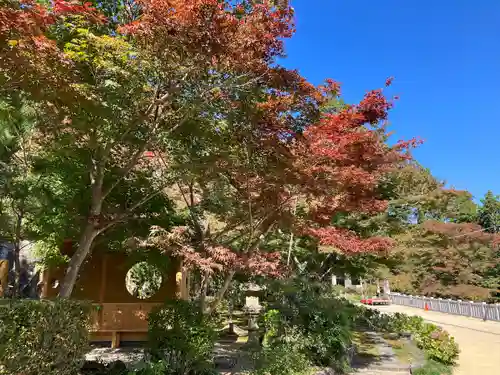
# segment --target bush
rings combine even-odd
[[[280,333],[280,329],[282,329],[281,320],[281,313],[277,310],[273,309],[266,312],[263,316],[265,332],[262,344],[264,346],[268,346],[271,341],[279,337]]]
[[[162,375],[171,374],[172,372],[168,364],[164,361],[146,362],[141,365],[139,369],[129,370],[123,362],[117,361],[110,363],[106,365],[100,362],[90,361],[85,363],[79,374],[82,375]]]
[[[430,360],[422,367],[423,368],[415,369],[413,373],[415,375],[452,375],[452,368],[450,367],[435,361]]]
[[[204,315],[197,303],[180,300],[172,300],[151,312],[148,319],[149,323],[148,337],[149,343],[149,352],[154,360],[161,360],[165,362],[170,373],[195,374],[209,372],[213,369],[213,349],[218,336],[217,329],[220,322],[217,317]]]
[[[77,374],[88,348],[90,321],[90,305],[70,300],[61,299],[54,301],[37,301],[23,300],[13,301],[9,307],[0,308],[0,374],[12,374],[35,375],[43,374],[60,375],[73,375]]]
[[[418,346],[422,348],[430,359],[437,361],[443,364],[450,365],[454,364],[459,354],[458,346],[454,340],[455,339],[445,331],[433,324],[424,323],[420,331],[415,332],[415,336],[414,336]]]
[[[346,288],[342,285],[333,285],[331,289],[334,294],[338,296],[340,296],[346,293]]]
[[[294,328],[288,329],[285,328],[279,335],[272,335],[268,336],[268,340],[259,352],[253,353],[254,369],[253,374],[258,375],[301,375],[309,373],[312,365],[307,355],[306,345],[307,340],[299,330]]]
[[[303,321],[304,327],[306,331],[308,349],[313,362],[318,365],[331,367],[337,370],[345,370],[348,366],[348,356],[349,350],[352,344],[352,326],[348,310],[344,304],[337,300],[319,300],[315,309],[310,311]]]
[[[136,374],[139,375],[161,375],[170,374],[171,370],[170,365],[163,361],[157,361],[159,362],[150,363],[145,367],[141,369],[134,372],[130,372],[126,374],[128,375]]]
[[[445,331],[433,324],[425,323],[423,318],[416,316],[409,316],[404,314],[398,313],[391,315],[383,314],[375,310],[360,307],[361,317],[358,321],[366,321],[370,326],[375,328],[380,331],[400,334],[406,332],[412,334],[416,343],[426,354],[428,358],[446,365],[453,365],[459,354],[459,349],[454,339]]]
[[[300,331],[305,339],[304,343],[306,354],[314,365],[331,367],[340,371],[347,367],[349,350],[352,344],[353,315],[357,309],[345,299],[337,298],[330,287],[304,280],[296,279],[283,284],[274,284],[269,290],[270,307],[280,311],[282,316],[282,323],[287,327],[293,327]]]

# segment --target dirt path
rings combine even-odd
[[[455,370],[454,375],[500,375],[500,322],[485,321],[479,319],[453,315],[396,305],[376,307],[381,311],[392,312],[397,312],[421,316],[426,320],[442,327],[455,337],[461,351],[458,363],[459,366]]]

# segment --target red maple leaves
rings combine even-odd
[[[34,2],[24,2],[25,7],[22,9],[18,9],[6,7],[0,7],[0,40],[3,41],[9,37],[24,36],[28,35],[33,36],[41,35],[47,26],[54,22],[54,18],[45,7]]]
[[[81,2],[72,0],[71,1],[65,0],[55,0],[52,7],[52,11],[55,16],[73,15],[77,15],[85,17],[88,21],[90,21],[98,23],[102,23],[106,21],[105,15],[103,15],[95,8],[91,2],[85,2],[82,4]]]
[[[202,248],[196,249],[188,243],[190,239],[187,231],[187,227],[176,227],[169,231],[162,228],[153,228],[153,234],[147,241],[139,241],[139,244],[144,247],[151,246],[161,248],[169,255],[182,260],[185,268],[195,268],[205,272],[211,273],[217,271],[237,271],[256,275],[278,277],[282,275],[284,270],[279,252],[264,252],[257,249],[250,252],[236,252],[224,246],[218,245],[202,244]]]
[[[449,223],[429,220],[424,223],[423,228],[429,233],[439,234],[451,242],[459,244],[462,243],[471,243],[476,242],[494,246],[500,244],[500,235],[496,234],[487,233],[480,225],[472,223]]]
[[[4,90],[23,90],[35,99],[45,101],[50,97],[51,102],[55,96],[58,101],[69,103],[74,100],[75,93],[71,86],[71,78],[75,76],[70,61],[54,40],[47,36],[47,32],[50,27],[69,15],[77,15],[86,20],[93,23],[100,23],[104,21],[104,17],[89,3],[82,4],[76,1],[55,0],[48,8],[32,0],[23,0],[18,3],[14,1],[0,7],[0,67],[0,71],[8,72],[2,83]]]
[[[168,50],[179,46],[184,52],[198,59],[200,64],[208,64],[220,69],[224,68],[244,72],[267,72],[269,63],[276,57],[283,55],[283,39],[291,36],[293,32],[292,13],[291,8],[277,9],[266,4],[255,4],[247,11],[238,6],[234,7],[230,3],[216,0],[139,0],[142,11],[141,18],[121,27],[118,31],[132,36],[146,48]]]
[[[350,232],[329,226],[330,218],[338,212],[381,212],[387,203],[377,198],[376,188],[381,175],[407,157],[405,151],[419,143],[414,140],[387,145],[384,123],[393,104],[384,95],[382,90],[369,91],[357,105],[347,106],[335,113],[321,114],[321,105],[340,95],[340,85],[331,79],[316,87],[300,76],[298,72],[275,66],[275,60],[284,54],[283,40],[294,33],[293,9],[287,6],[275,7],[266,1],[246,7],[234,6],[229,1],[211,0],[137,0],[141,10],[140,18],[116,30],[126,35],[141,55],[154,57],[152,65],[167,82],[172,81],[179,86],[219,76],[220,86],[199,99],[218,103],[217,116],[237,119],[234,123],[251,124],[250,135],[236,129],[231,136],[243,143],[249,140],[266,167],[256,172],[245,170],[239,164],[220,157],[214,164],[239,187],[247,189],[240,199],[242,206],[251,203],[254,215],[262,215],[262,227],[284,222],[292,223],[304,233],[316,236],[324,244],[335,246],[343,252],[378,251],[390,246],[390,241],[383,239],[362,240]],[[51,92],[58,100],[67,96],[60,95],[71,86],[65,80],[72,71],[71,64],[55,43],[44,35],[48,26],[68,15],[79,14],[94,22],[102,22],[103,18],[90,2],[55,0],[48,9],[29,0],[22,9],[0,7],[0,52],[2,56],[0,67],[3,71],[13,70],[12,82],[37,82],[36,86],[23,86],[34,92],[42,87],[58,86],[61,91]],[[278,274],[280,269],[277,255],[256,251],[238,255],[227,248],[211,243],[196,251],[185,242],[177,242],[169,251],[194,266],[204,269],[230,268],[250,271],[254,273]],[[293,218],[289,203],[294,195],[305,201],[308,209],[307,217]],[[237,82],[229,88],[224,87],[225,80]],[[212,177],[207,167],[206,178]],[[389,77],[386,87],[393,81]]]
[[[8,36],[12,38],[17,37],[27,37],[42,36],[48,27],[56,22],[60,16],[72,14],[86,17],[90,20],[102,22],[105,18],[94,8],[90,2],[81,3],[77,1],[55,0],[50,8],[48,8],[32,0],[24,0],[20,2],[20,8],[2,6],[0,9],[0,40]]]
[[[309,220],[303,223],[304,231],[318,238],[321,244],[335,246],[341,251],[349,253],[378,251],[388,248],[392,242],[386,239],[377,238],[366,240],[359,239],[351,232],[329,226],[332,216],[340,212],[355,212],[376,213],[386,209],[388,203],[378,198],[376,188],[381,177],[389,170],[409,157],[406,151],[418,144],[417,140],[399,142],[392,146],[386,143],[387,134],[383,125],[392,106],[383,94],[382,90],[375,90],[367,93],[359,104],[348,106],[336,113],[323,115],[318,122],[308,127],[304,133],[304,143],[296,148],[297,166],[303,173],[304,178],[302,191],[310,200],[310,213]],[[339,90],[336,85],[329,84]]]
[[[362,253],[375,253],[384,251],[394,245],[394,241],[392,239],[383,237],[373,237],[365,239],[361,239],[354,233],[347,230],[333,227],[325,227],[327,228],[309,229],[307,233],[317,238],[322,246],[331,246],[347,254]]]

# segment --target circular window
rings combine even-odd
[[[133,296],[140,299],[147,299],[152,297],[160,289],[162,282],[162,275],[159,269],[155,266],[147,262],[139,262],[130,268],[126,275],[125,283],[127,291]]]

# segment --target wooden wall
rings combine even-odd
[[[133,296],[127,291],[125,282],[127,273],[134,263],[131,257],[124,253],[96,253],[89,258],[81,269],[79,278],[73,291],[72,298],[81,300],[90,301],[94,304],[92,336],[94,341],[111,341],[113,347],[118,347],[121,341],[131,340],[136,341],[143,341],[147,339],[147,316],[152,309],[170,298],[187,298],[186,281],[185,274],[181,273],[181,264],[175,262],[171,272],[163,276],[162,284],[158,292],[148,299],[140,299]],[[65,268],[46,270],[43,275],[43,287],[42,298],[56,298],[59,291],[59,286],[54,287],[56,281],[61,282],[64,276]]]
[[[180,293],[181,286],[176,277],[176,273],[179,272],[180,266],[176,267],[168,274],[163,276],[163,281],[160,290],[150,298],[142,300],[133,296],[127,291],[125,283],[126,274],[134,263],[131,262],[131,258],[124,253],[112,253],[102,254],[98,253],[91,256],[82,267],[79,278],[73,291],[72,298],[91,301],[97,303],[135,303],[144,302],[159,303],[163,302],[168,298],[173,298]],[[44,275],[44,283],[48,283],[46,290],[43,296],[45,298],[52,298],[56,297],[59,291],[59,287],[52,287],[56,281],[61,282],[64,276],[65,268],[52,269]]]

